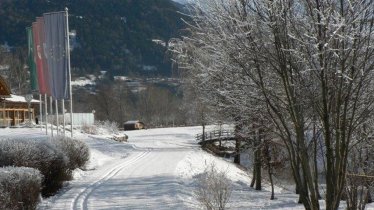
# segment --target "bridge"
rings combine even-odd
[[[196,135],[196,139],[199,143],[201,145],[212,144],[210,143],[225,141],[231,141],[235,140],[235,136],[233,131],[227,130],[213,130],[215,131],[206,132],[205,135],[201,134]]]

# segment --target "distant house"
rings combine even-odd
[[[134,121],[128,121],[124,123],[124,130],[136,130],[145,129],[145,125],[144,123],[137,120],[138,121],[132,120]]]
[[[24,122],[30,118],[33,122],[35,119],[35,110],[38,110],[39,102],[38,100],[31,100],[30,114],[28,110],[28,104],[23,96],[12,95],[10,89],[2,76],[0,76],[0,127],[16,126]]]

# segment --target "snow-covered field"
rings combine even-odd
[[[302,205],[297,204],[297,195],[278,187],[276,189],[276,200],[269,200],[270,195],[269,188],[265,186],[265,190],[258,192],[249,187],[250,177],[247,173],[226,160],[216,157],[201,150],[194,139],[195,135],[201,131],[201,127],[183,127],[179,128],[168,128],[131,131],[124,132],[129,136],[129,142],[121,143],[108,139],[108,135],[101,135],[97,136],[78,133],[74,133],[75,137],[85,141],[91,149],[91,158],[86,171],[76,171],[74,180],[68,183],[57,195],[42,201],[38,209],[180,209],[203,209],[194,197],[195,176],[202,172],[213,163],[217,169],[225,171],[233,183],[233,192],[227,209],[304,209]],[[37,128],[0,129],[0,138],[46,138],[45,132]],[[372,204],[370,209],[374,209]]]

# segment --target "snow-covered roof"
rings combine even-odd
[[[138,120],[129,120],[131,121],[126,121],[125,124],[130,124],[143,123]]]
[[[79,79],[78,79],[74,81],[71,82],[71,85],[74,86],[83,86],[90,85],[94,85],[96,84],[93,80],[81,78]]]
[[[11,94],[10,97],[6,98],[3,99],[6,101],[13,102],[17,102],[26,103],[28,102],[26,101],[24,96],[20,96]],[[31,103],[38,103],[41,101],[34,99],[32,99]]]

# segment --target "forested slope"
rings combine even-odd
[[[180,30],[183,26],[181,15],[177,12],[182,8],[178,4],[168,0],[63,0],[0,0],[0,44],[8,43],[11,47],[26,47],[26,40],[25,27],[30,26],[35,17],[40,16],[46,12],[62,10],[68,6],[69,11],[70,30],[76,30],[77,35],[71,58],[74,72],[79,74],[92,73],[104,69],[113,75],[136,74],[169,75],[171,71],[170,61],[165,56],[165,47],[152,41],[154,39],[166,41],[173,37],[178,36]]]

